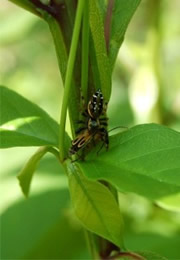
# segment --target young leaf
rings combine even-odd
[[[114,6],[112,16],[111,25],[110,40],[109,53],[109,57],[112,70],[116,59],[116,57],[119,49],[123,41],[126,30],[129,23],[135,11],[141,0],[114,0]],[[108,17],[105,18],[108,19]]]
[[[108,181],[117,187],[121,191],[134,192],[151,199],[156,199],[176,193],[180,191],[180,133],[161,125],[151,124],[145,125],[138,125],[125,132],[115,135],[110,138],[110,150],[98,156],[92,153],[90,154],[89,159],[79,164],[86,176],[95,180],[104,180]]]
[[[120,211],[118,205],[110,191],[102,184],[98,182],[94,182],[89,180],[85,178],[77,167],[72,164],[68,164],[70,191],[76,214],[84,226],[89,230],[109,240],[118,246],[123,247],[122,237],[123,229],[122,219]]]
[[[111,89],[111,73],[110,69],[109,60],[107,54],[104,36],[104,31],[103,18],[100,13],[98,5],[98,1],[94,0],[90,0],[89,3],[90,20],[90,24],[91,32],[93,40],[95,52],[97,64],[101,86],[102,91],[106,100],[108,101],[110,97]]]
[[[58,146],[58,124],[43,110],[39,107],[33,103],[29,101],[15,92],[7,88],[1,86],[0,89],[1,104],[0,125],[0,148],[6,148],[18,146],[34,146],[53,145]]]
[[[22,191],[27,198],[29,194],[30,185],[33,175],[36,169],[38,164],[41,159],[46,153],[48,151],[48,147],[40,147],[36,152],[28,161],[17,177],[19,180],[19,181]]]

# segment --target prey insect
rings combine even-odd
[[[109,139],[107,129],[107,122],[106,111],[107,105],[104,101],[103,95],[100,89],[99,88],[92,96],[90,100],[87,105],[87,108],[82,112],[83,119],[78,122],[83,125],[76,131],[77,136],[76,137],[72,142],[72,144],[70,148],[69,153],[71,155],[77,154],[80,150],[84,150],[85,147],[92,146],[96,145],[98,142],[102,141],[106,148],[107,149],[108,149],[109,143]]]

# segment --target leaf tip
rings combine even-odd
[[[18,174],[17,177],[19,184],[20,187],[22,192],[26,199],[28,199],[29,195],[29,186],[25,185],[25,182],[24,184],[22,177],[21,179],[21,174]]]

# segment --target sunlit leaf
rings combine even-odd
[[[43,110],[39,107],[33,103],[29,101],[15,92],[7,88],[1,86],[0,89],[1,104],[0,125],[0,148],[6,148],[18,146],[32,146],[53,145],[58,146],[58,124]]]
[[[110,148],[108,152],[103,152],[98,157],[95,152],[90,154],[86,161],[79,164],[81,168],[87,177],[96,180],[106,180],[116,186],[120,191],[133,192],[137,193],[151,199],[156,199],[176,193],[180,191],[180,133],[163,126],[154,124],[149,124],[145,125],[141,125],[134,127],[129,130],[119,134],[115,135],[110,138]]]
[[[75,212],[79,219],[86,228],[91,231],[109,240],[118,246],[122,247],[122,234],[123,230],[122,219],[120,211],[117,203],[111,192],[102,184],[98,182],[94,182],[89,180],[85,178],[78,168],[71,164],[68,166],[69,174],[69,178],[70,190],[71,196],[75,210]]]
[[[173,195],[166,197],[165,197],[161,199],[156,202],[159,206],[167,210],[178,212],[180,212],[180,193]]]

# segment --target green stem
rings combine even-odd
[[[76,53],[78,42],[80,30],[82,16],[85,0],[79,0],[78,3],[77,11],[75,21],[74,29],[72,39],[67,67],[67,69],[65,79],[64,95],[63,100],[61,114],[60,123],[59,142],[60,149],[59,150],[61,151],[60,156],[61,160],[63,161],[65,157],[64,141],[65,137],[65,128],[67,112],[69,98],[73,71],[75,60]]]
[[[98,259],[98,254],[96,250],[95,243],[93,238],[93,234],[90,232],[84,229],[85,234],[88,247],[90,255],[92,259]]]
[[[59,151],[52,147],[48,147],[47,151],[54,155],[58,160],[59,162],[60,158],[59,155]]]
[[[88,64],[89,58],[88,60],[89,52],[89,0],[86,0],[86,3],[84,8],[83,21],[82,38],[82,57],[81,82],[81,86],[82,94],[85,100],[85,102],[87,101],[87,97],[88,79]]]

